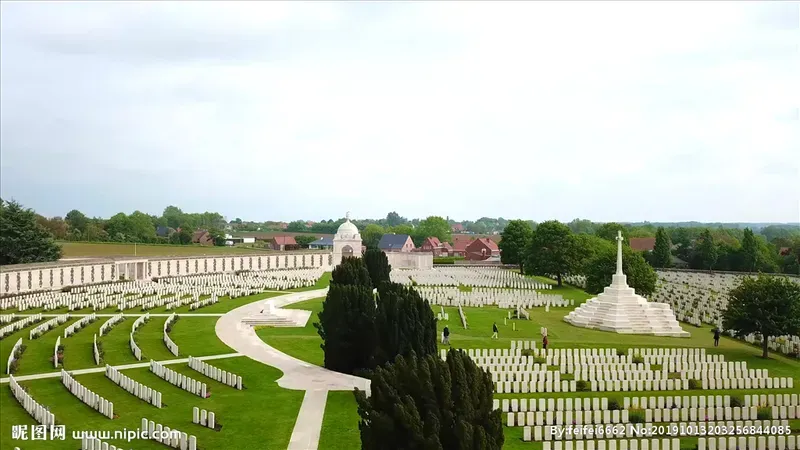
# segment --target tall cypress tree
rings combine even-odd
[[[372,282],[373,288],[378,288],[381,282],[390,281],[391,266],[389,265],[387,256],[381,249],[368,249],[365,253],[363,258]]]
[[[750,272],[754,272],[756,269],[758,261],[759,253],[758,243],[753,232],[750,228],[745,228],[742,241],[741,240],[742,270]]]
[[[446,449],[461,450],[484,449],[491,450],[503,448],[504,438],[500,410],[492,410],[493,385],[490,375],[478,367],[462,350],[450,349],[445,362],[435,354],[419,357],[413,353],[408,356],[399,356],[395,362],[377,368],[373,373],[370,398],[357,389],[355,394],[361,419],[359,425],[363,450],[394,448]]]
[[[657,228],[655,244],[653,252],[651,256],[651,264],[657,268],[666,268],[671,267],[672,263],[671,254],[671,244],[669,236],[663,227]]]
[[[360,369],[367,369],[373,367],[373,360],[375,352],[375,302],[371,286],[332,284],[331,285],[318,317],[320,321],[314,325],[323,341],[321,345],[325,357],[324,366],[329,369],[340,372],[351,374]]]
[[[351,285],[356,285],[372,287],[372,283],[370,275],[362,258],[354,257],[344,257],[341,263],[333,269],[330,284]]]
[[[437,353],[437,340],[436,319],[428,301],[422,299],[416,290],[396,283],[384,282],[378,288],[378,298],[375,323],[377,344],[376,349],[376,364],[391,362],[399,355],[408,356],[413,352],[420,356]]]

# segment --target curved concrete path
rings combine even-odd
[[[369,393],[370,381],[366,379],[336,372],[311,364],[285,354],[270,346],[258,337],[252,327],[241,322],[245,317],[257,314],[269,304],[273,313],[288,316],[295,315],[294,310],[279,310],[280,307],[306,300],[326,296],[327,288],[325,289],[292,293],[255,302],[235,309],[222,316],[216,323],[215,331],[219,339],[235,351],[252,359],[277,368],[283,372],[283,376],[276,382],[283,388],[306,391],[289,444],[288,450],[315,450],[318,446],[328,390],[352,390],[356,387]],[[309,314],[304,314],[306,321]]]

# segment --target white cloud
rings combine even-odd
[[[378,217],[393,209],[412,218],[434,213],[459,218],[487,216],[606,220],[797,221],[800,217],[797,164],[800,142],[796,112],[800,101],[797,43],[798,3],[644,2],[511,2],[366,3],[294,2],[106,3],[2,4],[0,51],[2,97],[2,197],[13,197],[47,214],[63,214],[74,206],[96,216],[137,209],[155,213],[172,203],[189,210],[217,210],[229,216],[258,219],[329,218],[348,210],[361,217]]]

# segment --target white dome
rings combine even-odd
[[[336,235],[343,237],[352,237],[360,234],[357,228],[353,223],[347,220],[339,226]]]

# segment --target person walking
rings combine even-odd
[[[443,330],[443,345],[450,345],[449,334],[450,334],[449,329],[446,325]]]
[[[719,346],[720,335],[720,331],[719,328],[715,328],[714,331],[714,346],[717,347]]]
[[[498,333],[499,331],[496,323],[497,322],[493,323],[493,332],[492,339],[498,339]]]
[[[545,336],[544,334],[542,343],[544,351],[545,350],[547,350],[548,343],[548,339],[546,334]]]

